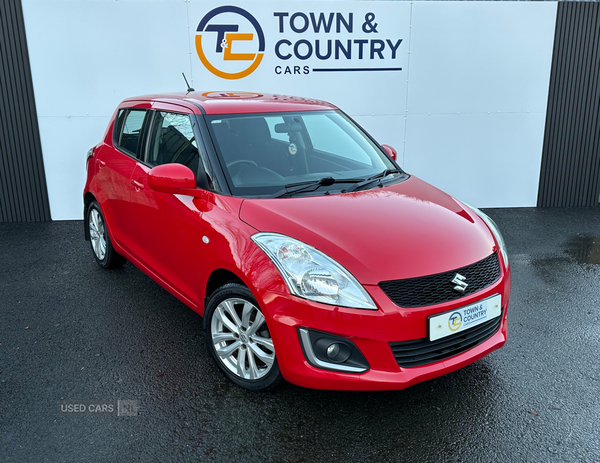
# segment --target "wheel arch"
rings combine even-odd
[[[205,296],[204,294],[202,313],[204,314],[208,300],[213,293],[219,288],[227,283],[236,282],[246,287],[251,290],[246,282],[238,275],[230,270],[223,268],[217,268],[211,272],[207,280],[205,288]],[[204,316],[204,324],[206,324],[206,319]]]

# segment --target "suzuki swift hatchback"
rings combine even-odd
[[[503,345],[506,340],[506,320],[510,289],[509,265],[504,242],[494,222],[484,214],[405,172],[398,166],[393,148],[379,144],[336,106],[322,101],[287,96],[220,92],[194,92],[129,98],[119,104],[102,141],[88,152],[84,201],[85,233],[98,264],[105,268],[119,267],[128,260],[204,318],[206,344],[220,369],[233,383],[251,390],[271,389],[283,379],[304,387],[353,390],[399,389],[464,367]]]

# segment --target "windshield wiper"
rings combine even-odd
[[[363,180],[359,178],[354,178],[336,179],[332,177],[325,177],[318,180],[295,183],[285,185],[284,189],[274,195],[275,198],[287,196],[291,196],[298,193],[315,191],[322,186],[329,186],[338,183],[357,183]]]
[[[369,186],[377,184],[381,184],[384,178],[391,174],[403,172],[398,169],[385,169],[383,172],[379,173],[357,183],[352,188],[348,189],[348,192],[357,191]]]

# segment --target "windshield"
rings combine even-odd
[[[326,194],[329,190],[344,191],[355,183],[381,173],[387,169],[392,170],[398,179],[405,174],[396,172],[397,167],[367,135],[340,111],[306,111],[283,113],[220,115],[206,117],[213,141],[233,194],[237,196],[272,196],[297,184],[317,182],[315,188],[295,189],[303,194]]]

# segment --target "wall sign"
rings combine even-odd
[[[268,54],[274,62],[269,73],[277,75],[306,75],[316,72],[395,72],[402,71],[399,59],[404,39],[393,33],[385,33],[383,23],[390,22],[392,18],[367,9],[316,11],[284,11],[279,9],[271,11],[260,8],[260,21],[251,11],[235,6],[223,5],[206,12],[196,28],[195,46],[198,57],[206,69],[220,78],[234,80],[241,79],[255,72],[261,65],[264,55]]]

